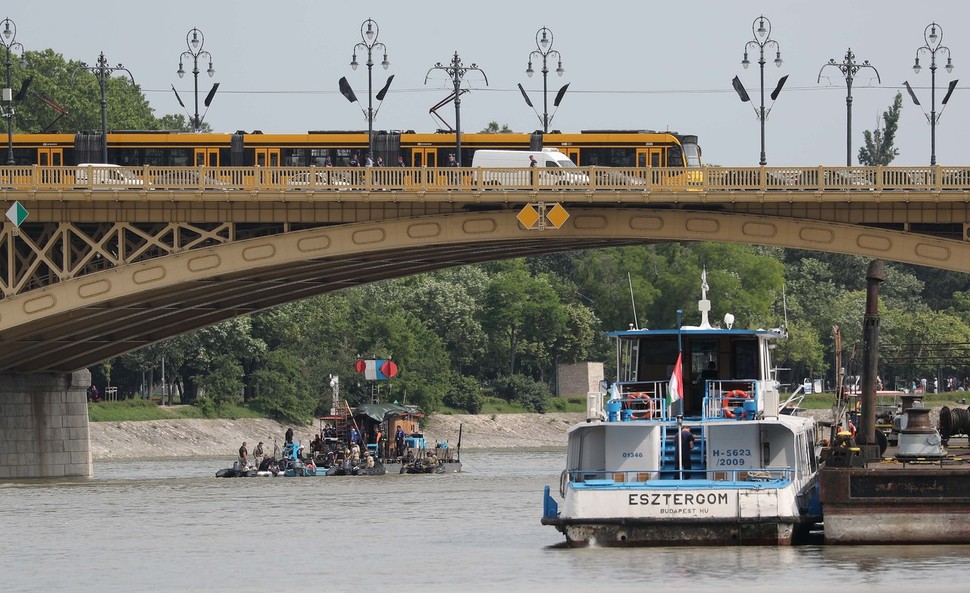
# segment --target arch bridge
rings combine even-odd
[[[0,193],[9,218],[0,232],[0,374],[0,413],[7,400],[18,400],[18,414],[37,416],[17,393],[66,393],[70,403],[86,388],[83,368],[133,349],[245,313],[359,284],[482,261],[614,245],[677,241],[723,241],[852,254],[959,271],[970,271],[970,167],[707,167],[687,170],[579,168],[562,169],[380,168],[304,168],[42,167],[0,167]],[[61,475],[57,465],[42,475]],[[0,425],[0,457],[5,441]]]

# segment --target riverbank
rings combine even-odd
[[[211,420],[191,419],[174,419],[137,422],[91,422],[89,426],[92,455],[95,460],[182,458],[195,457],[221,457],[234,458],[242,442],[246,441],[251,452],[261,440],[266,451],[271,452],[275,443],[281,447],[287,426],[268,419]],[[423,427],[425,437],[430,444],[447,442],[450,447],[457,447],[460,427],[462,449],[550,448],[565,447],[569,427],[586,419],[583,413],[552,413],[546,414],[440,415],[429,417]],[[315,425],[294,426],[295,440],[308,444],[319,428]]]
[[[175,419],[137,422],[91,422],[89,426],[92,455],[95,460],[187,458],[192,457],[219,457],[234,458],[242,442],[246,441],[251,452],[261,440],[267,453],[273,451],[274,443],[282,447],[283,436],[288,426],[266,419],[212,420],[190,419]],[[566,446],[568,428],[585,420],[585,413],[522,414],[461,415],[434,415],[424,421],[423,432],[429,444],[446,443],[457,448],[460,429],[462,449],[562,448]],[[308,444],[318,429],[317,425],[294,426],[295,440]],[[801,413],[823,421],[831,420],[831,410],[806,410]],[[938,425],[939,407],[932,407],[930,417],[932,425]]]

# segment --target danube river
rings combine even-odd
[[[557,486],[564,452],[473,451],[461,454],[465,472],[451,475],[388,475],[383,477],[218,479],[213,474],[232,460],[96,462],[94,479],[0,483],[0,591],[7,593],[57,591],[75,593],[198,592],[256,592],[391,591],[395,593],[475,591],[585,593],[604,591],[748,592],[899,591],[907,590],[966,591],[968,546],[741,548],[567,549],[557,530],[539,525],[543,485]]]

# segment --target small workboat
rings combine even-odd
[[[615,339],[617,376],[608,390],[589,394],[587,420],[569,430],[566,460],[559,487],[560,501],[553,497],[546,485],[542,523],[559,529],[570,546],[600,545],[604,546],[790,544],[805,536],[822,517],[818,497],[818,467],[816,423],[813,419],[780,412],[794,407],[780,402],[779,385],[770,357],[775,341],[787,336],[784,329],[734,329],[733,316],[725,315],[725,328],[709,324],[706,273],[702,276],[701,323],[696,326],[681,326],[671,329],[632,329],[607,334]]]

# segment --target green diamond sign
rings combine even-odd
[[[29,214],[25,207],[16,200],[7,211],[6,216],[18,229]]]

